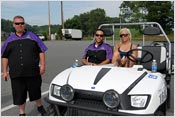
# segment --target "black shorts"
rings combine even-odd
[[[27,98],[27,93],[28,91],[30,101],[32,101],[37,100],[41,98],[41,86],[42,80],[40,74],[39,76],[29,77],[23,77],[11,78],[12,92],[13,97],[13,101],[14,105],[21,105],[25,103]]]

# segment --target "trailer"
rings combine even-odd
[[[63,37],[67,40],[68,39],[81,40],[82,38],[82,30],[78,29],[62,29],[62,33]]]

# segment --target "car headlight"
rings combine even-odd
[[[71,101],[74,97],[74,89],[69,85],[65,85],[61,87],[60,91],[60,95],[63,100],[67,101]]]
[[[147,102],[148,96],[131,96],[131,106],[140,108],[145,107],[145,106]]]
[[[60,89],[61,87],[57,85],[52,85],[52,94],[55,96],[60,96]]]
[[[105,92],[103,96],[103,101],[106,106],[110,108],[116,108],[119,104],[120,101],[119,96],[117,92],[113,90],[109,90]]]

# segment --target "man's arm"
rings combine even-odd
[[[43,53],[40,53],[39,57],[40,55],[40,73],[42,76],[45,72],[45,53],[41,52]]]
[[[82,59],[83,66],[84,65],[88,65],[88,61],[86,59]]]
[[[8,59],[6,58],[2,58],[2,62],[3,72],[3,76],[4,80],[8,80],[8,75],[7,71],[8,67]]]
[[[111,62],[109,61],[111,60],[107,59],[103,61],[99,64],[96,65],[101,65],[108,64]]]

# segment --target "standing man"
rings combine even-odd
[[[110,45],[106,43],[104,43],[104,31],[101,29],[97,29],[95,32],[94,39],[95,37],[95,43],[91,44],[85,49],[84,54],[82,58],[82,63],[85,65],[102,65],[110,63],[112,59],[113,53],[112,54],[112,49]]]
[[[9,68],[9,73],[11,81],[13,100],[14,105],[19,105],[19,115],[21,116],[25,116],[25,107],[27,95],[27,91],[28,92],[30,100],[31,101],[35,101],[39,112],[40,112],[42,116],[46,115],[46,111],[42,105],[41,98],[41,84],[42,82],[41,75],[45,73],[45,56],[44,52],[48,49],[41,40],[41,39],[31,32],[27,31],[24,18],[21,16],[15,16],[13,19],[13,28],[14,26],[16,32],[8,37],[2,46],[1,51],[2,62],[3,72],[3,76],[4,80],[8,80],[8,66]]]

